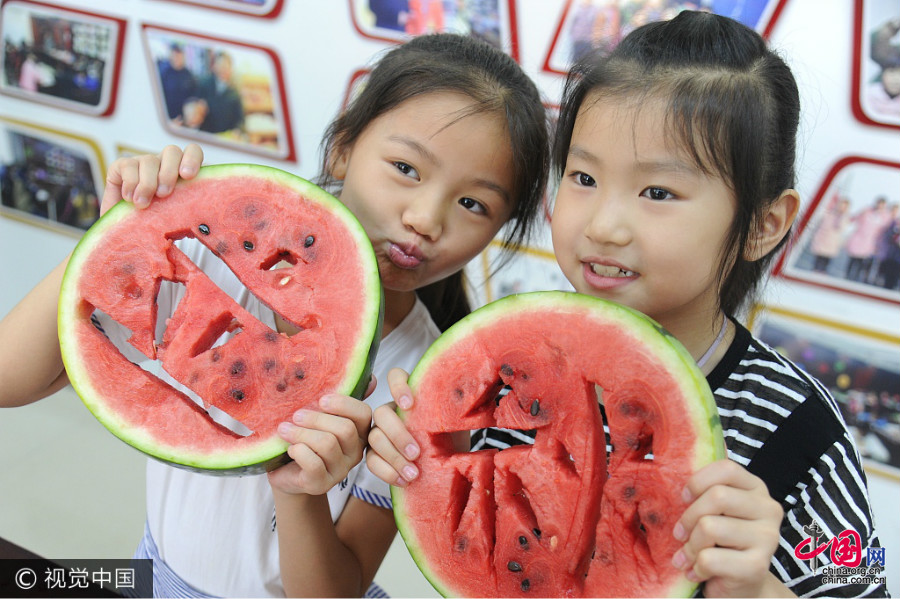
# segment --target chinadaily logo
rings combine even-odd
[[[822,575],[824,584],[885,584],[883,572],[886,561],[885,548],[881,547],[862,548],[860,535],[854,530],[847,529],[835,536],[828,537],[818,523],[814,522],[802,529],[809,536],[794,547],[794,553],[797,558],[810,561],[810,568]]]

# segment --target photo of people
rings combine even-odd
[[[94,115],[106,115],[112,112],[115,95],[115,85],[124,28],[124,21],[83,12],[36,4],[23,0],[9,0],[2,5],[2,53],[3,75],[0,79],[0,91],[6,94]]]
[[[611,51],[625,35],[640,25],[654,21],[670,19],[683,10],[705,10],[730,17],[762,32],[768,27],[776,9],[785,0],[566,0],[557,30],[545,61],[544,70],[565,75],[570,65],[590,52],[597,51],[604,53]]]
[[[0,119],[0,193],[3,214],[37,224],[79,234],[90,227],[99,217],[99,185],[105,168],[101,163],[96,146],[88,140],[6,119]]]
[[[510,13],[513,0],[350,0],[354,25],[359,33],[367,37],[390,41],[401,41],[411,36],[439,32],[452,32],[469,35],[486,41],[511,53],[515,45],[516,33],[513,29]]]
[[[860,120],[869,124],[900,127],[900,6],[888,0],[857,0],[856,35],[856,63],[854,67],[854,88],[859,92],[854,99],[854,111]]]
[[[900,475],[900,337],[888,337],[854,329],[846,328],[776,308],[760,308],[753,316],[752,327],[757,336],[825,384],[838,403],[841,412],[855,438],[863,459],[877,471]]]
[[[149,26],[144,26],[144,39],[161,115],[166,128],[179,135],[230,146],[238,146],[244,150],[288,160],[295,158],[277,56],[263,48],[242,45]]]
[[[212,8],[256,16],[275,17],[280,11],[284,0],[168,0],[172,1]]]
[[[791,249],[776,266],[776,272],[786,277],[900,303],[900,193],[900,164],[860,159],[848,159],[836,165],[799,224],[799,236]]]

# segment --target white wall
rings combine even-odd
[[[175,2],[136,0],[56,0],[57,5],[83,8],[128,19],[128,25],[116,111],[109,118],[83,115],[0,95],[0,116],[39,123],[96,140],[106,164],[115,159],[118,145],[143,150],[156,150],[169,143],[186,143],[165,130],[157,119],[140,32],[141,22],[169,25],[278,49],[283,66],[299,163],[290,163],[256,157],[234,150],[205,145],[207,162],[265,162],[311,178],[316,173],[319,135],[342,102],[351,74],[388,44],[360,37],[351,27],[348,1],[312,2],[287,1],[277,20],[244,17]],[[897,130],[862,125],[852,116],[849,97],[852,49],[853,2],[842,0],[788,0],[773,30],[771,40],[793,66],[802,90],[803,116],[799,190],[808,203],[825,175],[840,156],[858,155],[897,160],[900,137]],[[0,217],[0,315],[4,313],[72,248],[76,238]],[[897,305],[828,291],[813,286],[775,281],[766,294],[767,303],[891,335],[900,332],[900,309]],[[540,70],[565,0],[519,0],[517,9],[522,62],[552,102],[557,98],[562,78]],[[896,508],[898,480],[870,473],[870,488],[883,543],[888,549],[888,563],[896,565],[896,556],[900,549],[900,528]],[[887,572],[894,593],[900,586],[897,570],[889,566]],[[893,189],[892,201],[899,201],[900,190]]]

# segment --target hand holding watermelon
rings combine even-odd
[[[106,184],[101,202],[101,216],[122,199],[131,202],[138,208],[146,208],[153,197],[166,197],[172,193],[179,177],[191,180],[198,172],[203,160],[203,151],[197,144],[188,144],[183,151],[175,145],[169,145],[158,154],[149,154],[132,157],[119,158],[111,164],[107,174]]]
[[[688,505],[675,527],[674,537],[686,543],[673,557],[672,564],[686,572],[687,579],[697,582],[705,582],[704,595],[708,597],[745,597],[770,596],[777,587],[767,590],[769,584],[781,585],[769,571],[770,560],[778,545],[783,511],[779,503],[771,498],[764,482],[733,461],[721,459],[702,468],[689,479],[685,488],[684,497]]]

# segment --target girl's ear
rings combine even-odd
[[[770,253],[789,232],[792,225],[799,211],[800,201],[799,195],[796,190],[787,189],[773,202],[772,202],[759,222],[755,231],[751,236],[744,252],[744,259],[750,262],[757,261]]]
[[[334,179],[340,181],[344,180],[346,176],[350,153],[347,149],[335,147],[332,151],[328,161],[328,173]]]

